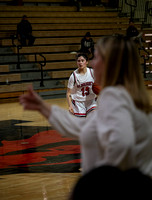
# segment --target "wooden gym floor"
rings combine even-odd
[[[67,200],[69,194],[73,186],[81,174],[80,171],[80,146],[78,141],[63,137],[54,130],[44,117],[43,118],[38,112],[24,111],[17,101],[17,103],[0,104],[0,176],[0,200]],[[49,99],[51,100],[45,100],[51,104],[55,104],[67,109],[66,99]],[[152,89],[148,90],[150,96],[151,104],[152,106]]]
[[[36,112],[27,111],[23,111],[22,107],[17,103],[8,103],[6,104],[0,104],[0,180],[0,200],[5,200],[66,200],[73,186],[80,175],[80,146],[78,142],[62,136],[55,131],[47,121],[46,119]],[[52,99],[47,101],[50,103],[59,105],[64,108],[67,109],[66,99]]]

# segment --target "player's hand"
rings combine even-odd
[[[74,114],[74,111],[72,106],[69,106],[69,112],[72,114]]]

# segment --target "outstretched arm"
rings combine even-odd
[[[22,105],[25,110],[31,110],[40,112],[54,127],[57,130],[63,135],[69,137],[79,138],[79,135],[81,131],[81,128],[85,121],[85,119],[78,118],[74,116],[73,116],[66,110],[62,109],[57,106],[51,106],[44,101],[33,89],[32,86],[28,88],[28,92],[25,94],[21,95],[19,100],[21,105]]]
[[[45,118],[49,119],[49,118],[51,111],[51,106],[47,104],[47,103],[43,101],[41,97],[35,92],[34,91],[31,85],[28,89],[27,93],[20,96],[19,100],[21,105],[22,105],[25,110],[32,110],[39,111]]]

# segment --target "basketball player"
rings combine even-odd
[[[88,63],[88,59],[87,55],[81,53],[77,55],[77,64],[78,68],[72,73],[69,79],[67,89],[67,100],[69,108],[69,112],[79,117],[86,117],[89,112],[90,112],[96,108],[96,96],[94,92],[92,90],[92,86],[94,82],[93,69],[87,67]]]

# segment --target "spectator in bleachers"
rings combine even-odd
[[[72,5],[72,6],[76,6],[77,10],[78,11],[82,11],[82,0],[70,0]]]
[[[129,37],[136,37],[139,33],[139,32],[135,26],[133,19],[130,19],[129,24],[129,26],[126,31],[126,35]]]
[[[89,58],[91,54],[91,58],[95,57],[94,56],[94,42],[91,36],[90,32],[87,32],[83,38],[82,37],[81,44],[81,49],[78,51],[80,52],[88,54]]]
[[[141,45],[139,46],[143,48],[143,43],[141,42],[145,42],[144,41],[142,37],[143,33],[138,31],[136,27],[135,28],[134,20],[132,19],[130,19],[129,24],[129,26],[126,31],[126,36],[130,38],[134,38],[132,39],[136,42],[134,43]]]
[[[25,14],[22,18],[21,22],[19,24],[18,22],[17,29],[17,35],[18,39],[20,42],[22,46],[32,46],[34,44],[35,38],[32,34],[32,28],[31,24],[28,20],[26,15]]]

